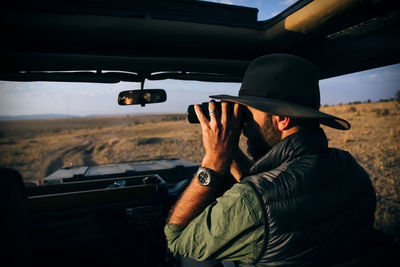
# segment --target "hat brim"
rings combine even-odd
[[[219,95],[213,95],[209,97],[212,98],[219,99],[219,100],[237,103],[255,108],[256,109],[268,113],[280,116],[285,116],[293,118],[304,119],[316,119],[320,121],[320,123],[329,127],[341,130],[347,130],[351,127],[350,123],[343,119],[321,112],[313,108],[296,104],[290,102],[277,99],[243,95],[241,96]]]

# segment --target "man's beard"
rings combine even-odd
[[[275,124],[274,126],[270,116],[261,127],[257,127],[257,129],[253,129],[248,137],[247,145],[248,145],[247,151],[249,155],[253,158],[253,161],[257,161],[261,158],[273,148],[276,144],[280,142],[281,138],[281,133]]]

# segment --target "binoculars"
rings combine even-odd
[[[194,105],[189,105],[187,111],[187,116],[189,123],[199,123],[199,121],[196,114],[194,109]],[[209,120],[210,120],[208,106],[209,102],[204,102],[200,104],[200,107],[203,113],[207,118]],[[221,102],[215,102],[216,108],[217,110],[221,110]]]

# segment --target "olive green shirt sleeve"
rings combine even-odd
[[[195,218],[185,227],[171,224],[167,224],[164,229],[169,248],[175,255],[178,254],[198,260],[213,259],[228,260],[232,261],[239,260],[250,263],[254,262],[262,250],[263,245],[264,227],[260,202],[252,189],[249,185],[237,183],[212,204],[207,207],[202,213]]]

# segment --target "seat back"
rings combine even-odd
[[[31,256],[29,221],[27,198],[22,177],[17,170],[6,168],[0,168],[0,211],[1,215],[0,230],[0,235],[2,238],[3,247],[1,250],[6,257],[2,258],[7,260],[9,266],[31,266]]]

